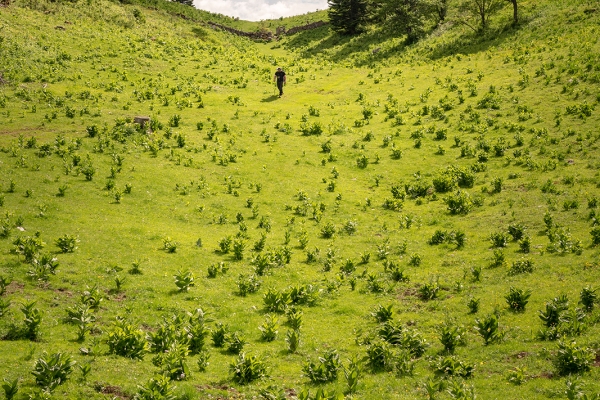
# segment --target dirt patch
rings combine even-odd
[[[599,350],[596,354],[596,355],[593,365],[595,367],[600,367],[600,352]]]
[[[22,283],[14,281],[12,281],[6,288],[6,294],[12,294],[17,292],[22,293],[25,285]]]
[[[518,353],[517,353],[512,356],[512,358],[521,359],[525,358],[525,357],[529,356],[530,353],[523,351]]]
[[[131,397],[124,393],[122,389],[118,386],[109,385],[105,385],[100,383],[96,383],[94,386],[96,391],[100,393],[105,394],[112,395],[114,399],[115,398],[124,399],[130,399]]]
[[[225,400],[242,399],[243,397],[240,392],[239,392],[234,388],[230,386],[223,384],[207,384],[205,385],[197,385],[196,387],[200,392],[216,390],[220,391],[224,391],[228,392],[227,396],[223,397],[220,395],[213,395],[215,400]]]

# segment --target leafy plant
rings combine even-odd
[[[491,314],[486,317],[482,319],[477,319],[475,322],[476,324],[474,328],[481,336],[484,340],[485,345],[496,343],[502,340],[504,336],[504,334],[499,328],[498,318],[495,314]]]
[[[579,303],[582,304],[587,311],[591,311],[594,307],[594,306],[598,301],[598,297],[597,293],[598,288],[592,288],[591,286],[587,286],[581,289],[580,295],[580,299]]]
[[[5,378],[2,387],[4,391],[6,399],[8,400],[12,400],[14,398],[18,391],[18,387],[19,379],[17,378],[11,381]]]
[[[432,300],[436,298],[437,298],[440,288],[438,283],[434,281],[428,283],[426,283],[421,286],[418,290],[420,297],[424,300]]]
[[[462,326],[449,323],[445,323],[440,326],[439,331],[439,339],[444,348],[445,352],[452,354],[458,346],[462,346],[466,345],[466,330]]]
[[[148,350],[149,346],[146,340],[144,332],[136,328],[121,318],[117,318],[108,334],[106,341],[109,347],[109,352],[121,356],[134,359],[142,359],[144,355]]]
[[[240,384],[247,384],[256,380],[267,376],[267,368],[262,358],[255,355],[246,355],[246,353],[240,353],[237,358],[230,365],[230,370],[233,375],[233,380]]]
[[[515,275],[525,273],[529,273],[533,272],[533,269],[534,265],[532,260],[528,259],[520,259],[522,260],[517,260],[513,262],[508,272],[509,275]]]
[[[174,400],[178,398],[174,393],[170,378],[167,376],[160,375],[150,379],[146,385],[139,385],[137,393],[133,396],[134,400]]]
[[[240,354],[246,342],[242,335],[238,332],[229,333],[226,337],[227,352],[234,354]]]
[[[261,332],[261,340],[268,342],[274,341],[277,336],[278,332],[278,317],[275,315],[267,315],[265,321],[259,328]]]
[[[185,292],[189,291],[189,289],[195,285],[195,279],[191,271],[187,270],[187,271],[180,271],[174,276],[175,284],[180,292]]]
[[[589,371],[593,362],[595,355],[594,351],[592,349],[579,346],[574,342],[559,342],[557,351],[553,362],[558,374],[562,376]]]
[[[228,334],[228,327],[225,325],[221,323],[217,323],[214,328],[211,332],[211,338],[215,347],[220,348],[224,346],[226,342]]]
[[[254,293],[258,291],[261,285],[261,281],[256,274],[245,275],[241,273],[236,282],[238,289],[238,294],[243,297],[247,296],[249,294]]]
[[[563,319],[564,311],[568,310],[568,299],[566,295],[562,295],[557,297],[546,303],[544,311],[539,311],[538,313],[539,317],[543,322],[546,327],[550,327],[557,326]]]
[[[35,308],[36,301],[31,301],[33,302],[26,303],[22,305],[21,310],[24,315],[24,324],[23,337],[24,337],[30,340],[34,340],[38,339],[39,335],[40,326],[42,321],[42,315],[39,309]]]
[[[295,353],[297,350],[300,344],[300,330],[298,329],[291,329],[287,331],[285,340],[288,345],[288,349],[290,353]]]
[[[393,316],[393,304],[387,305],[389,306],[378,305],[372,313],[371,311],[371,316],[373,316],[377,322],[382,323],[391,320]]]
[[[528,303],[528,300],[531,295],[531,290],[526,290],[518,289],[510,286],[509,293],[504,297],[511,311],[518,312],[524,312],[526,304]]]
[[[438,375],[442,375],[455,376],[465,378],[471,378],[473,374],[475,367],[474,365],[460,360],[455,356],[445,356],[432,360],[431,365],[434,371]]]
[[[336,380],[339,372],[342,367],[337,351],[334,349],[325,351],[322,357],[319,357],[318,363],[312,362],[308,362],[303,366],[302,370],[307,377],[314,383],[321,383],[330,382]]]
[[[72,369],[76,362],[72,360],[70,356],[61,352],[50,355],[45,353],[36,361],[32,374],[34,375],[37,385],[48,391],[53,391],[58,386],[64,383],[72,372]]]

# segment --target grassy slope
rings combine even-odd
[[[585,119],[566,114],[566,106],[598,103],[597,14],[584,14],[585,4],[573,3],[567,11],[549,5],[526,9],[527,24],[518,31],[501,31],[498,40],[482,42],[456,29],[399,54],[398,41],[370,44],[383,50],[372,56],[367,36],[351,40],[320,36],[324,31],[299,34],[281,46],[251,44],[144,8],[145,24],[134,21],[132,9],[107,3],[83,11],[53,4],[48,14],[16,7],[2,9],[4,77],[13,84],[3,86],[1,175],[3,206],[12,237],[0,241],[3,258],[0,274],[14,279],[5,297],[12,302],[11,313],[0,320],[5,333],[11,322],[22,324],[18,303],[35,299],[44,316],[40,341],[0,341],[3,378],[21,377],[22,396],[35,386],[29,372],[42,352],[68,351],[80,362],[74,327],[61,322],[67,307],[75,305],[86,285],[98,284],[106,295],[92,337],[103,340],[117,314],[147,331],[154,330],[164,316],[201,307],[246,337],[248,351],[266,356],[273,383],[298,390],[309,385],[300,369],[307,358],[313,360],[327,348],[337,348],[343,359],[366,351],[355,343],[355,331],[376,328],[369,314],[377,304],[394,304],[395,318],[421,333],[430,344],[425,359],[441,352],[436,327],[448,317],[468,328],[468,346],[457,351],[459,358],[477,365],[472,381],[479,398],[540,398],[555,396],[564,390],[564,379],[546,379],[553,373],[552,358],[557,343],[535,340],[535,332],[542,327],[537,314],[551,298],[565,292],[575,307],[582,286],[598,282],[598,250],[591,246],[588,198],[598,197],[598,109]],[[407,198],[399,213],[381,208],[392,186],[411,182],[418,172],[427,183],[448,164],[467,168],[476,163],[476,157],[462,157],[454,137],[476,149],[504,137],[509,145],[504,157],[488,156],[487,171],[476,174],[475,187],[466,191],[484,200],[466,216],[449,216],[442,199],[447,194],[431,194],[418,201]],[[283,289],[292,284],[313,284],[324,290],[319,306],[304,308],[303,343],[298,354],[287,354],[283,326],[275,343],[260,343],[258,327],[264,320],[262,295],[268,287]],[[112,385],[129,395],[158,371],[148,354],[142,363],[107,354],[103,343],[86,384],[73,379],[57,390],[56,397],[101,397],[94,382]],[[235,295],[237,275],[250,272],[251,247],[265,229],[256,228],[262,216],[269,217],[273,228],[267,235],[267,247],[281,248],[286,230],[291,230],[292,263],[264,277],[261,292],[244,298]],[[10,253],[12,239],[38,231],[47,244],[45,251],[57,252],[54,240],[65,234],[78,235],[79,247],[73,254],[58,254],[59,273],[42,286],[26,277],[28,266]],[[86,127],[94,125],[111,131],[117,119],[140,114],[152,115],[166,126],[171,116],[180,114],[182,123],[154,158],[148,148],[168,131],[166,127],[148,139],[136,136],[121,142],[111,140],[103,153],[92,150],[100,141],[86,137]],[[434,374],[423,358],[416,363],[415,377],[399,378],[390,373],[364,373],[357,398],[415,398],[423,395],[421,384]],[[177,386],[190,393],[199,385],[207,393],[234,396],[238,390],[249,396],[267,383],[239,387],[231,382],[227,368],[233,356],[209,346],[212,361],[206,373],[196,372],[195,357],[189,359],[192,377]],[[90,183],[73,167],[67,176],[63,167],[72,161],[68,150],[43,158],[18,145],[18,136],[36,137],[39,146],[62,134],[68,143],[79,138],[82,145],[71,153],[90,157],[97,171]],[[512,241],[505,250],[507,267],[488,269],[492,253],[488,237],[516,222],[525,225],[532,240],[532,254],[522,255]],[[339,266],[348,258],[357,261],[364,252],[371,252],[371,262],[356,270],[374,272],[389,290],[384,294],[369,294],[365,278],[358,278],[357,291],[350,291],[347,277],[334,292]],[[584,246],[582,255],[547,253],[543,217],[546,210]],[[221,238],[238,233],[236,213],[243,215],[249,236],[245,258],[241,263],[215,251]],[[470,327],[496,309],[507,340],[487,347]],[[388,238],[390,258],[400,264],[412,281],[392,286],[376,253]],[[534,289],[525,314],[508,313],[503,297],[511,286]],[[114,179],[118,189],[131,182],[134,190],[117,205],[110,191],[104,189],[113,163],[112,153],[124,156],[124,166]],[[438,230],[464,230],[468,244],[460,251],[451,245],[429,246],[426,241]],[[113,292],[114,265],[126,271],[135,259],[141,259],[143,276],[129,276],[122,294]],[[283,65],[290,74],[285,97],[277,100],[269,82],[275,65]],[[192,269],[198,281],[188,294],[174,293],[173,275],[181,269]],[[454,103],[446,122],[417,114],[446,96]],[[330,221],[340,230],[349,220],[358,223],[355,236],[340,232],[329,240],[320,238],[320,229]],[[410,135],[421,127],[447,128],[447,141],[436,141],[426,132],[418,149]],[[440,299],[427,302],[416,297],[418,287],[436,279],[442,287]],[[524,256],[535,262],[534,273],[508,277],[507,266]],[[309,123],[320,121],[326,129],[322,137],[300,136],[301,117],[306,114]],[[308,249],[320,248],[320,262],[307,265],[305,251],[296,246],[303,230],[309,235]],[[525,367],[530,379],[520,387],[508,384],[504,376],[514,366]],[[501,100],[499,111],[476,108],[492,84]],[[592,322],[577,343],[598,349],[598,326]],[[215,279],[206,278],[207,266],[222,260],[230,265],[228,273]],[[293,214],[300,189],[309,196],[307,217]],[[598,367],[581,378],[589,392],[598,391]],[[386,119],[385,104],[402,116],[406,124],[394,127]],[[313,59],[302,59],[284,48],[325,51]],[[335,250],[336,263],[331,272],[321,272],[328,248]],[[470,297],[481,298],[481,309],[476,316],[467,314],[466,302]],[[160,250],[167,235],[180,244],[175,255]],[[394,161],[382,139],[387,136],[404,155]],[[364,127],[353,127],[365,107],[375,113]],[[321,202],[326,206],[320,223],[312,219],[311,205]],[[484,193],[495,177],[505,181],[500,194]],[[329,161],[320,145],[330,138],[336,161]],[[472,282],[470,268],[483,267],[482,282]],[[356,158],[363,154],[372,162],[364,170],[356,167]],[[550,179],[559,194],[542,193],[541,188]],[[423,256],[420,268],[407,265],[414,253]],[[24,217],[24,234],[12,227],[18,216]],[[245,204],[250,197],[258,207],[258,219]],[[522,131],[524,146],[515,147],[515,131]],[[220,159],[236,154],[238,162],[219,165]],[[174,135],[186,136],[186,147],[178,148]],[[206,139],[213,120],[218,131],[211,141]],[[564,202],[577,201],[579,208],[563,211]],[[274,127],[289,123],[293,130],[289,135]],[[60,185],[68,185],[65,198],[55,196]],[[321,111],[319,117],[309,116],[309,105]],[[328,387],[344,390],[342,378]],[[405,218],[414,220],[410,229],[402,228]],[[327,60],[348,61],[346,69]],[[11,180],[16,183],[15,193],[6,192]],[[76,111],[74,119],[66,116],[67,106]],[[329,182],[336,182],[333,193],[326,190]],[[441,144],[446,154],[435,154]],[[205,108],[196,108],[200,96]],[[362,140],[371,131],[373,141]]]

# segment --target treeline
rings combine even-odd
[[[451,15],[454,22],[461,23],[478,32],[484,32],[489,25],[490,17],[510,4],[513,12],[512,17],[514,25],[518,24],[518,4],[520,0],[328,0],[329,8],[328,13],[332,28],[339,33],[351,35],[361,33],[368,25],[373,24],[379,25],[400,35],[406,35],[407,42],[414,42],[424,35],[428,31],[443,22]]]

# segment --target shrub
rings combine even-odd
[[[475,330],[481,335],[484,340],[485,345],[496,343],[502,340],[504,336],[504,333],[500,331],[499,326],[498,319],[495,314],[491,314],[485,318],[476,320]]]
[[[319,363],[307,362],[302,369],[305,375],[314,383],[321,383],[333,381],[337,379],[338,373],[342,366],[337,352],[334,348],[333,350],[327,350],[319,359]]]
[[[243,297],[244,297],[248,294],[257,292],[261,286],[261,282],[257,275],[253,274],[247,275],[241,273],[236,283],[238,288],[238,294]]]
[[[580,299],[579,303],[582,304],[587,311],[591,311],[594,307],[594,304],[598,302],[598,297],[596,292],[599,288],[594,288],[587,286],[581,290],[580,295]]]
[[[41,358],[37,359],[32,372],[36,380],[36,384],[45,390],[51,392],[58,386],[64,383],[72,372],[72,369],[76,362],[72,360],[70,356],[61,352],[50,355],[44,352]]]
[[[446,323],[441,325],[439,329],[439,339],[444,348],[445,352],[453,354],[456,347],[466,345],[466,332],[463,326],[455,325],[450,323]]]
[[[190,287],[195,286],[194,279],[195,279],[191,271],[180,271],[174,276],[175,284],[180,292],[185,292],[189,291]]]
[[[268,342],[274,341],[278,333],[278,323],[277,325],[278,320],[277,316],[273,315],[267,315],[265,321],[259,328],[261,332],[261,340]]]
[[[440,357],[436,359],[432,360],[431,365],[436,375],[443,375],[454,376],[464,378],[471,378],[474,372],[475,366],[459,360],[456,356],[448,356],[444,357]]]
[[[153,363],[161,368],[162,375],[166,376],[172,380],[185,380],[189,375],[189,370],[185,361],[185,360],[189,353],[189,350],[186,344],[177,342],[173,342],[163,353],[159,353],[156,357],[153,358]]]
[[[424,284],[418,289],[419,295],[423,300],[432,300],[436,298],[437,298],[440,288],[438,283],[436,282],[430,282],[425,284]]]
[[[64,235],[56,240],[55,243],[60,250],[61,253],[68,253],[73,252],[77,248],[75,244],[79,241],[76,237],[69,235]]]
[[[468,214],[474,205],[473,201],[468,193],[460,190],[444,198],[444,202],[447,206],[448,211],[453,215],[464,215]]]
[[[594,360],[595,354],[593,350],[589,348],[585,348],[577,346],[576,342],[568,342],[570,343],[559,342],[555,358],[553,363],[559,375],[563,376],[571,374],[589,371]]]
[[[148,342],[146,341],[144,332],[134,327],[121,318],[117,318],[116,322],[113,325],[112,329],[108,334],[107,340],[106,340],[109,347],[109,352],[117,355],[134,359],[142,359],[144,354],[148,351]]]
[[[502,232],[495,232],[497,233],[492,233],[489,237],[490,242],[492,243],[492,247],[497,248],[506,247],[508,243],[508,236],[506,233]]]
[[[270,312],[274,312],[281,313],[285,311],[288,306],[291,302],[290,294],[289,293],[277,291],[277,290],[270,287],[263,296],[263,301],[265,305],[265,309]]]
[[[393,304],[391,304],[387,306],[388,307],[382,305],[378,305],[372,313],[371,311],[371,316],[373,316],[377,322],[382,323],[386,322],[391,320],[393,316]]]
[[[258,379],[260,379],[267,376],[267,369],[265,364],[261,357],[254,355],[247,356],[246,353],[240,353],[236,359],[230,364],[230,372],[232,373],[234,381],[240,384],[247,384]]]
[[[522,260],[517,260],[513,262],[508,272],[509,275],[515,275],[525,273],[529,273],[533,272],[533,262],[532,260],[524,259],[520,259]]]
[[[137,392],[134,397],[134,400],[174,400],[177,398],[173,392],[173,388],[171,384],[171,380],[166,376],[155,376],[157,377],[151,378],[145,386],[140,385]]]
[[[221,323],[216,323],[214,328],[211,332],[211,338],[214,346],[218,348],[224,347],[227,339],[228,333],[228,327]]]
[[[367,362],[371,369],[375,371],[384,370],[392,370],[394,366],[395,359],[392,349],[391,345],[385,342],[378,341],[368,345],[366,351],[367,354],[366,357]]]
[[[562,295],[553,299],[545,304],[545,310],[540,310],[538,313],[539,318],[540,318],[546,327],[554,327],[558,325],[563,319],[564,312],[568,309],[569,305],[568,303],[568,299],[566,295]]]
[[[234,332],[227,335],[226,339],[227,347],[227,352],[235,354],[240,354],[246,342],[244,338],[237,332]]]
[[[526,304],[528,303],[528,300],[531,295],[531,290],[526,290],[518,289],[510,286],[509,293],[504,297],[511,311],[518,312],[524,312]]]
[[[34,308],[36,303],[34,300],[33,302],[22,304],[21,310],[24,315],[24,328],[22,332],[17,334],[17,336],[21,336],[25,338],[30,340],[34,340],[38,339],[39,335],[39,331],[42,320],[42,315],[38,308]]]
[[[294,353],[296,352],[300,344],[300,330],[298,329],[291,329],[287,331],[285,340],[288,345],[288,348],[289,352]]]
[[[327,222],[321,229],[321,236],[326,239],[332,238],[334,236],[336,229],[334,224],[330,222]]]

